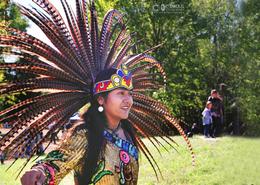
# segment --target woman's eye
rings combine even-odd
[[[127,95],[132,96],[132,91],[120,91],[116,94],[123,96]]]

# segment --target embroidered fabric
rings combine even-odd
[[[114,145],[128,153],[137,160],[138,160],[138,151],[136,147],[131,143],[128,141],[124,140],[120,138],[116,135],[111,133],[106,130],[105,129],[103,134],[106,140],[114,144]]]
[[[127,185],[136,185],[137,181],[139,168],[138,159],[138,152],[136,147],[130,142],[122,139],[106,130],[104,132],[104,136],[107,141],[104,151],[103,155],[101,155],[97,165],[98,166],[96,171],[92,178],[92,184],[99,185],[111,185],[109,184],[118,185],[124,184]],[[59,149],[51,152],[47,155],[45,159],[38,161],[38,163],[45,164],[53,168],[55,173],[53,178],[49,177],[48,179],[55,179],[54,185],[58,185],[63,178],[72,170],[76,170],[80,172],[82,168],[83,163],[84,151],[87,145],[87,129],[80,129],[73,133],[69,137],[64,140]],[[50,180],[48,185],[51,185]]]

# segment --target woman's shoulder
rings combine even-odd
[[[87,139],[87,133],[88,135],[86,128],[84,127],[84,123],[80,122],[76,123],[71,127],[71,128],[66,131],[65,132],[62,138],[62,142],[60,143],[59,148],[63,150],[69,152],[67,151],[72,150],[74,151],[77,147],[77,150],[81,150],[81,148],[86,146],[88,142]],[[82,146],[82,147],[78,148],[78,146]]]
[[[66,137],[67,138],[76,137],[80,136],[81,137],[87,137],[87,129],[85,125],[85,122],[83,121],[78,121],[78,122],[74,124],[71,128],[67,130]]]

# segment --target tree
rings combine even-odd
[[[5,29],[7,26],[18,29],[22,31],[26,31],[27,26],[28,28],[28,23],[26,19],[22,17],[18,7],[13,3],[7,0],[3,1],[1,1],[0,6],[0,13],[1,11],[0,18],[0,22],[1,28],[0,26],[0,31],[5,34],[9,34],[8,33]],[[13,94],[6,96],[1,96],[0,99],[0,110],[1,110],[23,99],[27,96],[33,94],[29,93],[30,94],[23,93],[21,94]],[[25,77],[23,74],[15,72],[16,71],[10,70],[8,71],[0,71],[0,82],[5,83],[6,79],[10,79],[17,80],[17,79]],[[10,57],[6,59],[3,55],[0,55],[0,61],[1,63],[5,62],[9,62]],[[4,48],[0,48],[0,54],[2,53]],[[22,62],[24,61],[20,61],[18,62]]]
[[[219,90],[224,97],[225,111],[225,123],[227,127],[232,123],[239,126],[243,122],[248,125],[259,123],[259,118],[258,113],[260,108],[254,108],[255,103],[259,102],[259,51],[259,23],[259,4],[258,0],[240,1],[241,3],[234,1],[219,0],[177,1],[133,1],[119,1],[115,3],[115,8],[125,12],[128,18],[128,26],[129,30],[136,33],[136,40],[143,38],[142,43],[134,48],[139,52],[163,42],[163,45],[154,52],[153,56],[164,64],[168,77],[167,88],[165,92],[162,88],[158,93],[155,93],[155,97],[160,99],[170,107],[172,111],[178,118],[191,125],[194,122],[201,123],[201,112],[209,95],[210,90],[214,88]],[[240,131],[236,131],[238,135]]]
[[[240,135],[241,131],[240,127],[244,122],[248,126],[255,125],[259,122],[259,118],[256,113],[260,108],[254,106],[259,100],[259,89],[259,76],[258,72],[259,66],[259,47],[257,43],[259,40],[259,24],[257,24],[257,19],[259,22],[259,16],[258,11],[260,3],[253,0],[249,1],[219,1],[211,0],[206,2],[204,1],[194,1],[194,6],[200,14],[201,19],[206,23],[206,27],[208,38],[200,40],[204,45],[202,54],[200,59],[209,61],[209,68],[208,73],[211,74],[207,83],[209,87],[219,89],[224,97],[225,105],[225,122],[227,127],[233,127],[232,133]],[[218,87],[224,84],[225,89]]]
[[[191,1],[174,1],[142,1],[138,2],[134,1],[119,1],[115,7],[121,9],[127,13],[129,20],[128,26],[131,31],[137,31],[136,41],[140,38],[144,38],[141,45],[136,48],[139,52],[162,43],[164,44],[153,53],[153,56],[164,64],[167,74],[168,79],[166,91],[162,89],[157,93],[154,94],[155,97],[160,99],[170,107],[175,116],[189,124],[200,121],[200,111],[203,106],[206,94],[204,89],[206,89],[207,85],[203,73],[205,65],[200,62],[198,55],[199,51],[197,39],[198,25],[196,24],[197,14],[193,9]]]

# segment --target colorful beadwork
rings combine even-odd
[[[122,65],[120,69],[117,69],[116,74],[112,75],[110,79],[108,80],[106,80],[95,83],[93,89],[93,93],[94,95],[100,93],[113,90],[113,89],[120,88],[125,88],[129,90],[131,90],[133,89],[132,80],[132,74],[129,70],[128,72],[126,65]]]
[[[127,152],[123,151],[125,150],[120,150],[119,155],[120,161],[119,174],[120,176],[119,181],[121,185],[122,183],[122,185],[126,183],[126,182],[130,182],[133,178],[133,175],[131,166],[129,165],[130,161],[130,157]]]
[[[57,150],[54,150],[49,153],[48,154],[45,158],[38,161],[37,160],[37,164],[42,164],[43,162],[43,164],[47,163],[56,170],[59,171],[60,171],[59,165],[58,167],[54,162],[57,161],[65,161],[64,156],[63,152],[62,154],[61,151]]]
[[[128,164],[130,162],[130,158],[128,154],[128,153],[123,150],[121,150],[119,154],[120,158],[120,159],[124,164]]]
[[[55,171],[52,167],[45,163],[41,163],[40,166],[41,166],[40,169],[43,170],[45,177],[45,182],[44,180],[43,185],[54,185],[55,183]],[[39,168],[39,164],[37,163],[30,168],[32,169]]]
[[[137,160],[138,160],[138,151],[136,147],[131,143],[125,140],[124,140],[113,134],[112,134],[106,130],[105,129],[103,134],[106,139],[111,142],[116,146],[120,148],[121,149],[126,152]]]
[[[98,164],[97,170],[95,174],[92,178],[91,180],[93,185],[95,184],[100,180],[101,180],[102,177],[106,175],[113,175],[113,173],[109,170],[105,170],[105,162],[103,158]]]
[[[46,179],[44,183],[44,184],[49,185],[54,185],[55,183],[55,173],[53,168],[47,164],[41,164],[43,165],[45,174],[47,178]]]

